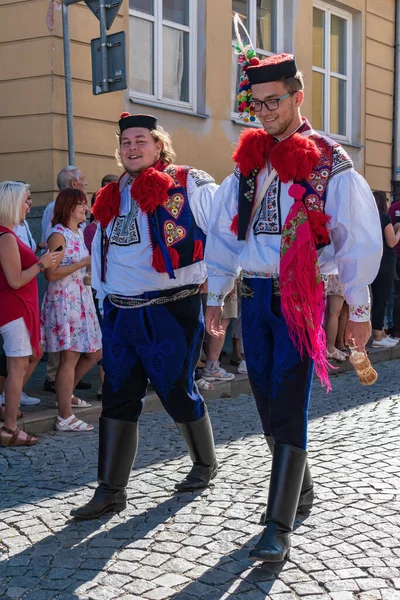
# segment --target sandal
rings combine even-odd
[[[91,403],[85,401],[73,395],[72,394],[71,399],[72,401],[74,398],[78,401],[76,403],[72,402],[71,401],[71,406],[75,408],[82,408],[87,407],[85,408],[91,407]],[[55,401],[56,407],[58,407],[58,403],[56,402]]]
[[[4,426],[0,430],[0,445],[4,447],[29,446],[35,445],[39,439],[26,433],[26,437],[21,437],[22,431],[17,427],[14,431]],[[9,436],[4,436],[3,433],[9,434]]]
[[[56,421],[55,428],[57,431],[70,432],[79,432],[92,431],[94,428],[94,426],[76,418],[73,413],[69,418],[63,419],[58,416]]]
[[[214,388],[214,386],[209,382],[202,378],[200,378],[200,379],[196,381],[196,383],[199,389],[208,390],[213,390]]]
[[[0,421],[4,421],[5,415],[5,406],[3,403],[0,407]],[[22,410],[18,409],[17,416],[17,420],[19,420],[23,418],[24,414]]]
[[[347,357],[344,353],[336,348],[335,349],[332,353],[331,353],[327,351],[327,358],[336,360],[338,362],[342,362],[346,361]]]

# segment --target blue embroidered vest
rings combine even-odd
[[[169,200],[157,208],[155,212],[147,214],[149,224],[151,244],[154,251],[159,242],[160,236],[167,249],[174,248],[179,256],[179,269],[203,260],[206,236],[196,223],[190,208],[187,191],[187,181],[191,167],[170,165],[163,171],[174,179],[175,186],[168,191]]]

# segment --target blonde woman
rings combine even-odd
[[[40,342],[40,329],[37,282],[35,277],[46,268],[56,264],[60,256],[55,252],[47,252],[38,260],[34,252],[21,241],[14,233],[13,228],[24,219],[29,207],[30,190],[27,185],[19,182],[5,181],[0,184],[0,332],[3,339],[4,351],[7,358],[7,368],[8,374],[5,384],[5,401],[4,424],[0,432],[0,445],[5,446],[29,446],[36,443],[38,439],[17,428],[18,407],[23,385],[35,368],[43,352]],[[30,361],[32,354],[36,358]]]

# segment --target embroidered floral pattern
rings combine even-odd
[[[298,213],[295,217],[285,223],[282,230],[281,245],[281,257],[285,255],[285,254],[296,240],[296,229],[300,226],[307,220],[307,216],[305,215],[304,210]]]
[[[213,302],[217,302],[220,304],[222,304],[224,299],[224,294],[220,293],[218,294],[214,292],[208,292],[208,301]]]
[[[324,208],[324,201],[314,194],[307,195],[304,201],[307,209],[310,210],[315,210],[321,212],[323,212]]]
[[[354,320],[358,320],[363,321],[368,320],[370,317],[370,306],[368,305],[350,305],[349,308],[350,315]]]
[[[181,212],[184,205],[184,199],[183,195],[179,193],[175,193],[169,198],[167,202],[165,202],[163,206],[175,219],[178,218]]]
[[[278,179],[276,178],[269,187],[262,203],[259,215],[254,225],[254,231],[255,235],[264,234],[280,234],[281,222],[278,198],[279,195],[278,190],[279,188]]]
[[[277,273],[261,272],[243,270],[243,277],[251,278],[276,279],[279,277]]]
[[[169,247],[177,243],[186,237],[187,233],[184,227],[181,226],[170,220],[165,222],[164,227],[165,238],[167,246]]]

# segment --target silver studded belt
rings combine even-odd
[[[109,294],[108,297],[109,301],[117,308],[136,308],[157,305],[162,305],[181,300],[199,293],[199,286],[195,286],[190,288],[185,288],[169,296],[163,296],[151,299],[145,298],[140,298],[121,296],[113,294]]]

